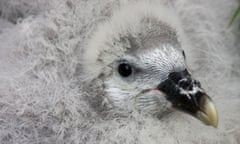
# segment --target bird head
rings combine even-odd
[[[160,114],[170,110],[182,111],[184,113],[189,114],[207,124],[217,127],[218,123],[218,115],[215,107],[211,99],[201,85],[199,81],[192,76],[186,63],[186,57],[183,46],[183,41],[181,31],[177,23],[175,14],[164,7],[149,5],[150,6],[140,4],[124,8],[117,12],[106,22],[100,25],[89,41],[83,57],[83,66],[86,74],[90,80],[95,79],[101,80],[104,90],[106,99],[113,105],[115,109],[119,109],[123,111],[135,111],[135,110],[154,115]],[[163,13],[167,13],[167,17]],[[161,8],[161,13],[158,12]]]

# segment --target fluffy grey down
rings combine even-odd
[[[117,112],[106,106],[104,100],[100,98],[105,93],[96,88],[98,84],[94,81],[89,82],[83,71],[83,56],[87,43],[99,24],[109,20],[114,11],[134,0],[38,0],[0,0],[0,144],[130,144],[240,144],[240,55],[239,32],[237,22],[228,29],[227,25],[238,4],[238,0],[170,0],[161,0],[164,5],[174,8],[179,17],[182,27],[191,47],[191,52],[186,52],[190,68],[194,76],[201,81],[202,85],[215,102],[219,115],[219,125],[217,129],[203,124],[197,120],[183,113],[173,113],[160,117],[147,116],[137,113],[126,114]]]

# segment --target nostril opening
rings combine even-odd
[[[179,86],[184,89],[192,89],[192,80],[190,79],[185,78],[181,80],[178,82],[178,84]]]
[[[195,85],[199,87],[201,87],[201,83],[199,81],[195,80],[193,81],[194,85]]]

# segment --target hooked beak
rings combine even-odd
[[[169,73],[168,79],[167,79],[158,85],[158,90],[165,93],[166,95],[167,100],[171,102],[173,107],[177,109],[185,112],[195,117],[203,122],[207,125],[210,125],[216,128],[218,125],[218,114],[216,109],[211,99],[204,91],[201,87],[200,83],[196,80],[192,79],[191,76],[187,70],[183,70],[185,71]]]

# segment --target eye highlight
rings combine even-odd
[[[120,65],[119,63],[118,69],[118,73],[123,77],[127,77],[131,75],[133,70],[132,69],[132,68],[129,64],[125,63],[121,63]]]

